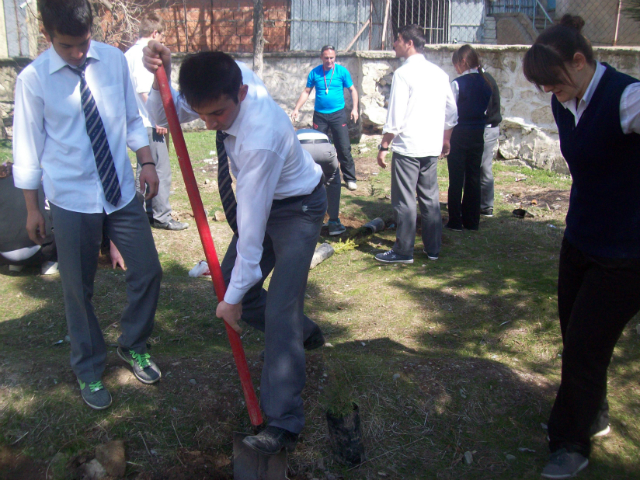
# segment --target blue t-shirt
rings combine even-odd
[[[315,109],[316,112],[327,114],[335,112],[345,107],[344,96],[344,88],[350,88],[353,84],[349,71],[341,65],[335,64],[333,69],[325,73],[322,64],[312,70],[309,74],[307,82],[307,88],[316,88]]]

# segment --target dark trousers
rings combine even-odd
[[[337,154],[345,183],[349,181],[356,182],[356,176],[355,165],[351,153],[351,147],[346,114],[345,110],[343,109],[329,114],[325,114],[315,111],[313,118],[313,128],[328,135],[330,129],[333,141]]]
[[[615,259],[592,256],[584,253],[575,247],[565,238],[562,243],[559,266],[558,293],[558,305],[563,344],[561,384],[548,422],[551,452],[564,447],[588,457],[591,449],[590,430],[600,415],[608,415],[606,399],[607,371],[614,348],[626,324],[640,309],[640,259]]]
[[[255,328],[265,333],[265,355],[260,389],[261,406],[267,416],[269,424],[298,434],[304,426],[304,415],[301,394],[305,384],[305,357],[303,342],[318,326],[303,313],[305,293],[309,269],[327,207],[326,194],[323,186],[308,195],[274,202],[267,223],[261,261],[262,279],[245,294],[242,303],[242,319]],[[239,238],[234,235],[221,266],[225,282],[229,282],[237,255],[236,245]],[[264,280],[273,272],[267,292],[263,287]]]
[[[449,220],[449,225],[455,228],[465,227],[470,230],[477,230],[479,226],[481,193],[480,184],[480,176],[482,159],[484,147],[484,128],[461,128],[456,126],[452,132],[450,152],[447,159],[449,174],[448,204]]]
[[[160,288],[162,273],[150,226],[140,201],[134,196],[133,200],[123,208],[108,215],[104,213],[87,214],[66,210],[51,204],[51,209],[57,245],[59,268],[62,284],[71,350],[71,366],[77,377],[84,382],[88,383],[100,380],[104,370],[107,353],[106,346],[92,303],[93,290],[103,227],[120,252],[126,264],[127,304],[121,318],[121,335],[117,341],[120,346],[141,353],[146,353],[146,342],[152,332]]]

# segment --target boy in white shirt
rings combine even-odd
[[[125,53],[130,73],[131,81],[135,90],[138,109],[148,135],[152,158],[155,164],[159,180],[158,194],[152,199],[146,202],[146,208],[150,223],[155,228],[177,231],[188,228],[188,224],[174,220],[171,215],[172,210],[169,200],[172,177],[169,155],[166,143],[167,128],[152,125],[146,107],[146,102],[155,77],[142,64],[143,49],[151,39],[162,43],[164,39],[164,25],[161,19],[154,13],[150,13],[140,21],[139,30],[139,40]],[[138,180],[142,170],[138,162],[136,173]]]
[[[146,351],[146,342],[152,332],[162,273],[150,228],[140,201],[136,198],[135,183],[126,147],[135,151],[142,169],[140,183],[147,186],[147,200],[157,193],[158,179],[151,156],[145,129],[139,116],[125,58],[117,48],[91,41],[92,12],[88,0],[39,0],[38,6],[50,47],[20,73],[16,84],[14,126],[14,184],[24,191],[28,214],[26,227],[31,239],[40,245],[45,235],[45,223],[38,207],[38,187],[42,181],[52,212],[71,348],[71,366],[79,381],[82,397],[92,409],[106,409],[111,403],[111,396],[102,383],[107,350],[91,301],[103,226],[128,266],[126,274],[128,303],[121,318],[122,333],[118,340],[118,355],[132,366],[135,375],[142,383],[154,383],[160,379],[161,373]]]

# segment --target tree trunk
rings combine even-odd
[[[263,75],[263,56],[265,40],[264,39],[264,17],[263,0],[254,0],[253,27],[253,41],[254,45],[253,70],[261,79]]]

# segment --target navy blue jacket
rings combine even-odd
[[[620,122],[620,100],[625,87],[639,80],[615,70],[605,63],[606,70],[576,127],[573,114],[552,96],[552,109],[559,130],[561,151],[569,167],[573,180],[570,197],[570,205],[566,220],[565,236],[570,243],[587,254],[612,258],[640,258],[640,134],[623,134]]]
[[[458,115],[458,122],[457,126],[463,128],[479,128],[484,129],[486,124],[486,112],[492,93],[491,85],[478,73],[471,73],[460,76],[454,80],[458,83],[459,91],[457,103]]]

